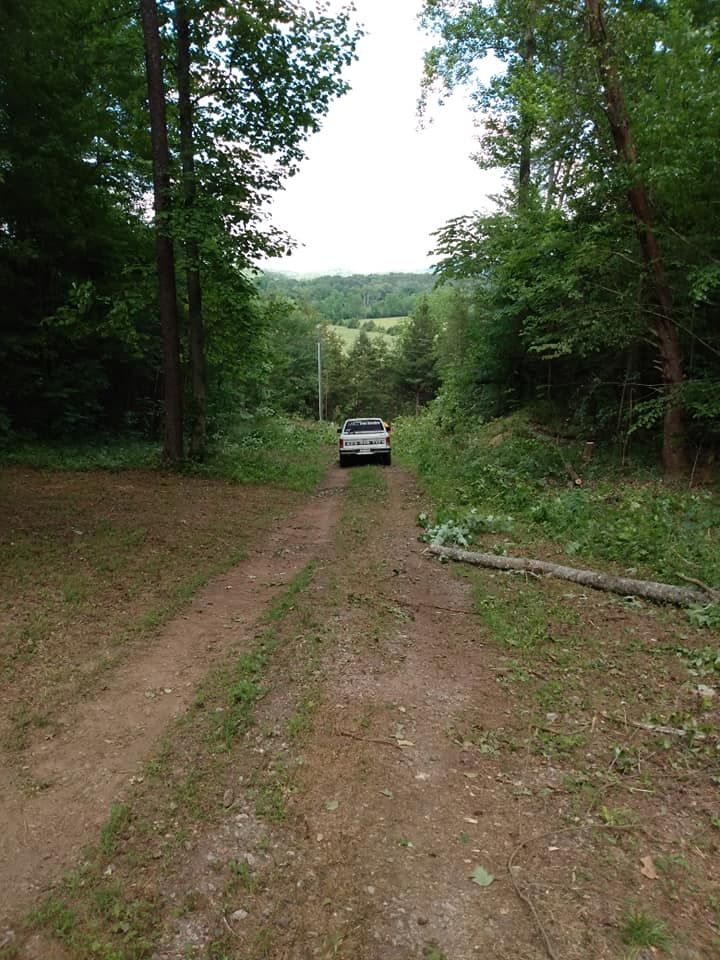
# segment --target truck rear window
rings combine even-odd
[[[361,419],[357,420],[348,421],[345,426],[344,431],[346,433],[379,432],[384,432],[384,425],[382,421],[377,419]]]

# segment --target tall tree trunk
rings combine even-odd
[[[169,186],[169,173],[170,163],[166,120],[165,99],[156,0],[141,0],[140,6],[145,49],[150,119],[154,195],[156,260],[159,290],[159,305],[163,344],[163,372],[165,415],[165,435],[164,458],[172,462],[180,462],[183,457],[182,382],[181,377],[174,255],[169,220],[170,207]]]
[[[521,207],[526,203],[531,180],[532,136],[534,123],[521,106],[520,127],[520,151],[518,173],[518,202]],[[521,56],[523,64],[528,71],[532,71],[536,54],[536,43],[534,30],[534,11],[529,4],[528,9],[528,16],[533,22],[528,24],[522,46]]]
[[[193,123],[190,81],[190,24],[184,0],[175,0],[175,15],[179,120],[184,202],[187,236],[185,243],[187,292],[193,410],[193,419],[190,440],[190,454],[195,457],[202,457],[205,451],[207,430],[207,380],[205,350],[205,337],[203,317],[199,259],[199,246],[193,223],[193,213],[196,205],[197,187],[195,169]]]
[[[663,382],[667,400],[663,429],[663,462],[666,474],[677,475],[685,471],[688,467],[684,412],[677,399],[677,392],[683,381],[683,364],[677,329],[673,319],[672,293],[667,278],[664,262],[653,224],[651,205],[645,184],[638,177],[636,168],[637,156],[625,103],[621,81],[613,61],[611,48],[602,13],[602,0],[585,0],[591,42],[597,51],[599,70],[605,94],[605,110],[618,157],[627,167],[632,180],[628,193],[628,201],[635,220],[644,264],[653,289],[656,306],[656,317],[652,325],[660,354]]]

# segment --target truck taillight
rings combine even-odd
[[[339,448],[343,449],[344,441],[342,437],[341,437],[339,440]]]
[[[388,434],[386,437],[386,446],[390,446],[390,437]]]

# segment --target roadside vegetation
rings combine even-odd
[[[290,489],[309,491],[319,482],[329,458],[329,444],[336,439],[332,425],[284,417],[268,411],[254,415],[225,420],[223,430],[215,433],[209,441],[206,457],[201,461],[189,461],[177,470],[179,474],[213,477],[237,483],[279,484]],[[62,439],[58,441],[21,439],[0,449],[0,465],[23,466],[46,470],[73,471],[117,471],[139,469],[158,470],[162,465],[161,452],[157,443],[149,440],[119,435],[94,435],[84,441]]]
[[[712,164],[698,160],[719,131],[714,73],[720,41],[720,25],[712,5],[682,0],[642,4],[613,4],[598,0],[567,6],[430,2],[424,4],[422,18],[434,44],[425,57],[423,103],[426,108],[454,88],[464,89],[483,124],[478,160],[485,168],[502,168],[507,186],[493,210],[473,211],[449,221],[437,232],[438,274],[455,296],[442,346],[443,381],[449,408],[478,414],[487,420],[541,401],[562,419],[570,418],[592,441],[614,436],[648,441],[667,476],[682,476],[714,464],[719,440],[720,352],[717,323],[720,239],[712,212],[720,190]],[[489,78],[485,56],[491,49],[501,63]],[[658,89],[665,92],[665,110],[654,109]]]
[[[591,897],[626,898],[627,908],[619,923],[620,957],[635,958],[649,949],[661,956],[711,956],[720,945],[717,886],[707,865],[718,852],[718,766],[720,735],[717,706],[720,683],[720,604],[710,601],[679,610],[581,588],[559,580],[456,565],[453,573],[471,586],[475,613],[484,627],[483,640],[509,707],[498,725],[488,725],[482,706],[458,716],[448,733],[458,744],[498,761],[507,780],[526,792],[528,755],[547,765],[546,799],[559,818],[556,835],[530,822],[522,854],[525,869],[542,880],[524,888],[535,904],[540,928],[553,910],[551,888],[568,882],[543,850],[572,848],[572,886],[588,883]],[[669,482],[660,475],[650,451],[638,449],[631,465],[617,444],[596,445],[592,459],[583,463],[584,439],[567,434],[567,422],[547,424],[526,411],[485,423],[448,421],[439,403],[420,417],[395,421],[395,454],[419,473],[430,504],[417,517],[419,537],[427,541],[491,553],[527,556],[686,585],[688,579],[720,587],[720,505],[715,488]]]
[[[716,585],[720,584],[720,503],[713,487],[665,483],[648,455],[644,462],[622,465],[616,444],[595,445],[591,461],[583,463],[585,440],[564,436],[526,412],[480,424],[466,420],[448,432],[434,411],[420,417],[395,422],[397,449],[418,472],[438,508],[435,516],[426,520],[428,538],[463,546],[483,542],[499,552],[517,552],[527,543],[566,558],[609,565],[619,572],[682,584],[685,577]]]

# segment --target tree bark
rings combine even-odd
[[[199,245],[193,224],[193,215],[196,205],[197,190],[190,77],[190,24],[184,0],[175,0],[175,17],[179,122],[186,238],[184,245],[186,260],[186,285],[188,300],[188,315],[192,393],[193,401],[190,452],[191,456],[201,458],[205,453],[207,430],[207,380],[205,350],[205,336],[202,306]]]
[[[653,289],[658,314],[652,325],[661,359],[662,376],[667,402],[663,428],[663,463],[667,475],[677,475],[685,472],[688,466],[685,432],[685,416],[677,398],[677,392],[683,381],[683,364],[677,329],[673,319],[672,293],[668,282],[663,258],[654,228],[651,205],[646,187],[636,174],[637,156],[619,75],[615,66],[602,12],[602,0],[585,0],[590,38],[597,52],[599,71],[605,94],[605,110],[618,157],[626,165],[632,180],[627,196],[636,225],[643,261]]]
[[[574,568],[528,558],[518,558],[471,552],[460,549],[431,545],[428,550],[434,554],[470,564],[504,570],[527,571],[533,573],[547,574],[594,588],[627,596],[638,596],[660,603],[668,603],[683,606],[695,603],[707,603],[716,599],[719,592],[709,590],[705,592],[662,583],[619,577],[590,570]]]
[[[518,173],[518,202],[521,207],[526,203],[531,182],[532,139],[533,123],[521,107],[520,126],[520,151]],[[527,27],[523,42],[521,55],[523,64],[528,70],[532,70],[536,54],[536,43],[534,31],[534,23],[529,23]],[[534,10],[530,4],[528,10],[528,17],[534,21]]]
[[[145,50],[150,120],[154,196],[156,260],[159,290],[159,305],[163,344],[163,378],[165,413],[165,435],[164,458],[171,462],[180,462],[183,457],[183,412],[174,255],[169,220],[170,209],[169,182],[170,161],[168,144],[164,87],[156,0],[141,0],[140,6]]]

